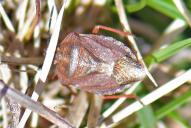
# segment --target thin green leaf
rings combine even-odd
[[[172,112],[168,114],[168,118],[169,117],[174,120],[180,124],[181,124],[181,128],[190,128],[188,123],[185,119],[184,120],[182,116],[175,112]]]
[[[127,10],[127,11],[131,13],[134,12],[138,11],[142,9],[146,6],[146,0],[138,0],[140,1],[132,4],[126,4],[125,7]]]
[[[184,19],[177,9],[176,6],[171,2],[173,1],[165,0],[147,0],[147,5],[152,8],[170,17],[175,19],[178,18]]]
[[[141,128],[152,128],[156,127],[156,119],[151,106],[145,106],[144,108],[137,112],[138,118],[140,122],[141,126]]]
[[[183,104],[187,102],[191,99],[191,90],[189,91],[186,93],[185,93],[179,97],[174,99],[174,100],[164,106],[158,110],[156,112],[156,118],[159,119],[163,118],[165,116],[179,107]]]
[[[165,60],[174,55],[184,48],[191,46],[191,38],[190,38],[180,41],[177,42],[172,44],[165,48],[161,49],[157,51],[145,58],[145,62],[149,65],[155,62],[158,63]]]
[[[188,39],[187,39],[180,41],[177,42],[172,44],[172,45],[169,46],[154,53],[153,55],[157,62],[160,62],[167,59],[168,58],[179,52],[181,49],[191,46],[191,38],[190,38]]]

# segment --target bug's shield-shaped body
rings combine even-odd
[[[90,92],[104,95],[113,94],[122,90],[127,84],[141,80],[142,80],[145,75],[142,65],[137,61],[136,57],[131,50],[122,43],[111,37],[101,36],[102,35],[84,34],[70,33],[61,43],[57,50],[56,59],[55,64],[56,62],[56,73],[58,77],[64,85],[73,85],[83,90]]]

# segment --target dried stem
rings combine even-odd
[[[37,113],[46,119],[55,124],[61,127],[73,128],[71,127],[73,127],[67,120],[63,118],[53,111],[41,104],[42,103],[36,102],[30,99],[31,98],[23,94],[19,91],[8,87],[1,79],[0,82],[0,93],[1,99],[4,95],[5,96],[15,101],[21,105],[26,108],[28,108]]]
[[[1,62],[9,64],[19,65],[24,64],[40,65],[42,65],[44,57],[43,59],[43,57],[38,57],[40,58],[36,57],[25,57],[27,58],[23,57],[19,58],[18,57],[6,56],[1,56]]]
[[[24,0],[26,1],[21,1],[23,2],[19,5],[18,10],[16,16],[18,17],[19,23],[18,27],[19,31],[22,30],[22,29],[24,22],[27,10],[27,7],[29,0]]]
[[[173,0],[173,1],[177,8],[183,16],[187,22],[190,27],[191,27],[191,17],[189,11],[186,7],[186,6],[182,0]]]
[[[0,13],[2,16],[4,22],[6,26],[10,31],[15,32],[15,30],[11,21],[5,11],[1,3],[0,4]]]
[[[37,73],[37,77],[39,75],[37,84],[31,98],[36,101],[38,100],[40,93],[41,95],[43,84],[46,80],[52,64],[54,56],[56,49],[58,39],[60,30],[61,23],[64,12],[66,5],[66,1],[68,0],[65,0],[60,11],[57,19],[56,22],[54,31],[51,37],[49,45],[47,49],[45,59],[43,64],[42,69],[41,71]],[[31,113],[31,111],[27,109],[24,113],[19,124],[19,127],[22,128],[24,127]],[[56,10],[55,8],[54,10]]]
[[[36,14],[29,29],[26,35],[26,39],[29,40],[31,36],[34,31],[35,28],[39,21],[40,17],[40,0],[36,0]]]

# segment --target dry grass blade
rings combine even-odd
[[[123,26],[125,31],[130,31],[130,28],[128,23],[127,18],[125,14],[125,12],[123,4],[121,0],[115,0],[115,2],[118,13],[120,21]],[[155,86],[158,86],[156,82],[148,70],[148,69],[145,64],[143,60],[139,50],[133,37],[134,36],[127,36],[127,37],[130,41],[132,46],[135,50],[137,55],[138,61],[139,59],[142,63],[144,67],[145,72],[149,78]]]
[[[38,126],[38,123],[39,117],[37,113],[32,113],[32,116],[31,123],[30,127],[33,127],[34,128]]]
[[[182,34],[182,33],[186,28],[186,22],[184,20],[180,19],[177,19],[173,21],[166,29],[162,35],[161,35],[152,48],[151,52],[152,52],[165,45],[166,45],[174,40],[175,40],[178,35]]]
[[[39,21],[40,17],[40,0],[36,0],[36,14],[32,22],[26,35],[26,39],[29,40],[32,35],[32,33],[33,33],[35,28]]]
[[[57,18],[58,13],[57,10],[55,9],[56,8],[55,1],[48,1],[48,7],[51,14],[51,11],[53,11],[52,13],[52,17],[50,17],[49,25],[48,26],[51,27],[49,28],[51,32],[54,30],[54,26],[56,22],[56,18]],[[54,10],[54,11],[53,10]]]
[[[37,84],[35,88],[35,90],[32,95],[31,98],[36,101],[37,101],[39,96],[41,93],[43,89],[42,90],[43,82],[45,82],[46,81],[49,71],[51,67],[54,55],[54,54],[56,50],[57,43],[60,30],[61,23],[65,8],[66,4],[66,0],[65,0],[60,11],[55,25],[55,29],[51,37],[48,48],[47,49],[45,59],[43,64],[42,69],[41,71],[37,73],[37,78],[39,74],[39,78]],[[25,126],[26,122],[30,115],[31,111],[27,109],[24,113],[19,124],[19,127],[22,128]]]
[[[191,16],[188,9],[187,10],[186,6],[182,0],[173,0],[173,1],[177,8],[183,16],[191,28]]]
[[[98,121],[100,114],[101,109],[103,100],[101,97],[102,96],[97,95],[93,95],[91,99],[90,111],[89,109],[89,111],[87,124],[88,128],[94,128],[98,125]]]
[[[28,108],[32,110],[48,120],[53,123],[57,125],[57,126],[71,128],[73,127],[67,120],[63,118],[53,111],[44,106],[38,102],[36,102],[30,99],[31,98],[23,94],[19,91],[9,88],[3,81],[0,81],[0,91],[1,89],[0,98],[1,98],[5,96],[16,101],[21,105],[24,107]]]
[[[68,0],[65,0],[61,9],[59,13],[55,27],[55,29],[50,39],[49,45],[47,49],[45,58],[44,63],[42,67],[42,70],[40,75],[40,79],[44,82],[45,82],[47,77],[53,61],[54,56],[56,49],[58,39],[61,25],[62,18],[64,13],[65,5],[66,7],[66,1]]]
[[[17,15],[16,15],[19,21],[18,29],[21,30],[22,30],[22,29],[24,22],[26,14],[27,7],[28,3],[29,0],[24,0],[26,1],[22,1],[22,2],[19,6],[18,8]]]
[[[146,97],[141,98],[141,101],[146,105],[150,104],[163,96],[179,87],[191,79],[190,77],[191,75],[191,69],[189,69],[189,70],[180,76],[174,79],[163,85],[159,88],[145,96]],[[139,110],[144,107],[140,104],[141,103],[137,101],[120,111],[111,117],[112,123],[106,126],[107,125],[103,124],[102,127],[112,127],[116,125],[120,121],[125,118],[132,114],[133,113]]]
[[[1,3],[0,4],[0,14],[1,14],[5,24],[10,31],[15,32],[15,30],[10,19],[8,17]]]
[[[18,15],[19,21],[20,22],[22,23],[23,22],[22,26],[19,26],[19,30],[17,34],[17,38],[22,41],[22,40],[26,39],[26,37],[28,33],[31,29],[32,26],[33,28],[35,27],[30,25],[32,25],[34,20],[35,20],[37,15],[35,11],[32,10],[35,10],[35,1],[33,0],[34,1],[30,1],[29,11],[28,12],[26,20],[25,21],[25,14],[21,13],[23,15],[19,16]],[[24,11],[27,5],[27,2],[23,4],[26,4],[22,6],[21,5],[18,11],[19,14],[21,12],[19,11]],[[22,19],[23,17],[24,19]],[[36,9],[37,11],[37,8]]]
[[[35,86],[35,90],[32,95],[31,98],[32,99],[35,101],[37,101],[40,93],[42,92],[44,83],[40,80],[37,82],[36,88]],[[26,109],[24,112],[24,113],[21,119],[20,120],[19,125],[18,123],[19,128],[23,128],[25,125],[31,113],[31,110],[30,109]],[[40,72],[37,72],[37,77],[39,73]]]
[[[67,115],[66,116],[69,121],[76,127],[79,127],[82,122],[87,111],[89,105],[88,102],[87,94],[86,93],[81,91],[79,95],[76,98],[72,105],[72,106],[69,107],[69,110]]]

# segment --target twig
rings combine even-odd
[[[142,102],[146,105],[150,104],[163,96],[179,87],[191,79],[190,77],[191,75],[191,69],[189,69],[189,70],[180,76],[163,85],[154,91],[150,93],[141,99]],[[120,121],[137,111],[143,108],[144,107],[140,104],[141,103],[137,101],[120,111],[111,117],[112,123],[106,126],[104,123],[102,126],[103,127],[112,127],[118,123]]]
[[[10,56],[0,56],[0,61],[4,63],[18,65],[27,64],[38,65],[42,65],[43,63],[43,59],[45,58],[41,57],[37,58],[39,57],[19,57],[21,58]]]
[[[46,107],[40,103],[38,102],[36,102],[30,99],[31,98],[23,94],[19,91],[8,87],[1,79],[0,81],[0,91],[1,99],[4,95],[5,96],[15,101],[21,105],[26,108],[28,108],[32,110],[51,122],[57,125],[57,126],[71,128],[73,127],[68,121],[60,116],[55,112]]]
[[[36,87],[35,85],[35,90],[32,94],[31,99],[35,101],[37,101],[39,97],[39,95],[42,91],[44,87],[43,85],[45,84],[40,80],[38,80]],[[31,113],[31,110],[30,109],[26,109],[24,112],[23,116],[22,116],[20,121],[18,125],[19,128],[24,128],[25,125]],[[36,76],[38,77],[39,76],[39,72],[38,71]]]

